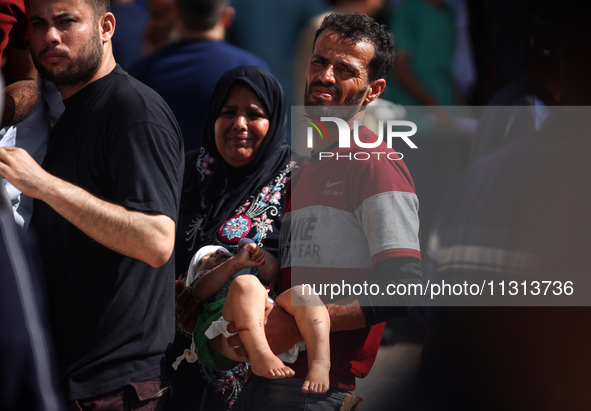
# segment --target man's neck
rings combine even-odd
[[[210,30],[204,31],[198,31],[190,30],[184,27],[181,28],[180,35],[180,40],[208,40],[219,41],[224,40],[225,34],[225,30],[223,26],[218,24]]]
[[[61,95],[64,100],[69,98],[88,85],[97,80],[111,73],[116,66],[116,63],[112,54],[107,53],[107,57],[103,61],[95,74],[91,79],[85,82],[81,82],[72,84],[60,85],[56,84],[56,86]]]

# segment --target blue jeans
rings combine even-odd
[[[345,399],[346,394],[350,394],[350,391],[330,389],[324,394],[306,394],[301,391],[301,387],[304,381],[300,379],[293,378],[275,379],[271,380],[256,376],[252,376],[243,388],[236,402],[232,408],[232,411],[285,411],[289,410],[308,411],[340,411]]]

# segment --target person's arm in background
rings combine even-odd
[[[396,55],[392,69],[393,73],[401,87],[414,99],[413,105],[430,106],[429,111],[434,115],[441,126],[448,127],[452,126],[453,120],[451,114],[442,106],[450,103],[446,101],[441,101],[441,97],[436,91],[432,90],[421,76],[417,64],[430,64],[423,59],[418,63],[413,59],[420,53],[425,54],[424,48],[440,39],[433,37],[447,33],[447,31],[440,32],[439,26],[429,31],[431,34],[429,39],[423,32],[421,36],[416,32],[425,29],[425,23],[419,24],[424,21],[424,8],[440,9],[444,7],[439,1],[428,0],[424,2],[403,2],[396,7],[390,22],[391,31],[395,34],[396,46]],[[445,30],[446,26],[442,26],[441,30]],[[451,59],[450,61],[450,74],[451,72]],[[451,77],[448,81],[453,81]]]
[[[32,113],[40,98],[40,94],[37,71],[34,66],[28,42],[27,27],[27,21],[24,6],[24,1],[9,1],[0,14],[0,25],[5,36],[0,43],[0,53],[2,72],[5,81],[4,96],[5,100],[0,125],[2,127],[19,123]]]
[[[417,77],[414,72],[411,65],[411,59],[412,57],[410,53],[404,50],[398,50],[393,68],[394,73],[400,82],[410,94],[412,94],[422,105],[431,106],[441,105],[440,104],[423,85]]]
[[[5,104],[2,116],[0,127],[12,125],[20,122],[30,115],[35,108],[40,98],[40,94],[37,71],[34,66],[29,49],[24,49],[8,46],[4,52],[5,63],[3,70],[7,85],[4,90],[4,94]]]

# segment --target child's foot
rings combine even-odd
[[[291,368],[287,366],[276,356],[270,350],[261,353],[257,356],[253,358],[253,356],[249,356],[251,369],[254,374],[269,379],[274,379],[292,377],[296,374]]]
[[[329,388],[329,372],[330,366],[323,363],[319,363],[311,366],[308,371],[306,378],[301,388],[302,392],[307,393],[321,394],[326,392]]]

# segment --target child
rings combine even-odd
[[[198,251],[191,263],[189,271],[188,281],[195,281],[192,294],[198,299],[206,303],[193,333],[199,356],[199,361],[203,363],[202,353],[209,358],[205,358],[219,367],[221,362],[203,348],[203,328],[208,327],[204,334],[212,335],[210,324],[219,318],[219,311],[210,306],[223,304],[222,313],[225,328],[230,321],[235,323],[248,354],[248,358],[237,356],[233,348],[228,346],[220,334],[208,341],[209,346],[228,359],[240,362],[249,362],[252,372],[257,375],[270,379],[290,377],[294,375],[294,371],[283,363],[280,358],[273,354],[266,339],[264,329],[264,315],[268,292],[260,282],[269,283],[274,281],[279,271],[278,261],[270,254],[255,244],[241,242],[238,252],[233,256],[222,247],[207,246]],[[328,390],[330,361],[329,344],[330,321],[328,313],[318,296],[304,296],[301,291],[301,286],[296,286],[278,296],[274,302],[293,316],[304,339],[308,353],[308,373],[302,386],[302,391],[306,393],[323,393]],[[245,269],[258,267],[259,279],[254,275],[238,275]],[[231,368],[234,364],[224,363],[223,368]]]

